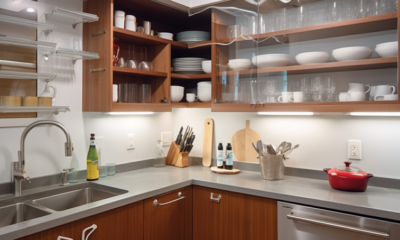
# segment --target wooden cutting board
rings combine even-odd
[[[213,140],[213,136],[214,124],[213,119],[209,118],[205,120],[204,125],[203,144],[203,157],[202,162],[203,166],[208,167],[210,167],[212,163],[212,156]]]
[[[252,143],[261,140],[261,138],[259,134],[255,131],[251,129],[250,128],[250,120],[246,120],[246,128],[238,131],[233,135],[232,140],[232,149],[235,156],[238,161],[251,162],[258,162],[257,157],[258,157],[258,153],[257,153],[252,145]]]

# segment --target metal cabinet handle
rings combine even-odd
[[[214,194],[212,193],[211,192],[210,201],[217,202],[219,203],[221,199],[221,195],[219,194],[218,198],[214,198]]]
[[[161,205],[166,205],[180,200],[185,198],[186,197],[181,195],[183,194],[180,192],[179,191],[178,196],[179,198],[176,199],[169,202],[163,203],[158,203],[158,201],[156,198],[153,202],[153,205],[154,207],[158,205],[163,206]]]
[[[381,232],[377,231],[359,228],[346,225],[339,224],[331,222],[318,220],[314,219],[297,216],[296,216],[291,213],[291,214],[286,215],[288,219],[295,220],[307,223],[319,225],[333,228],[345,230],[349,231],[363,234],[382,238],[386,239],[390,239],[390,237],[388,233]]]

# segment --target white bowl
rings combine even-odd
[[[174,102],[179,102],[183,99],[184,95],[184,93],[176,94],[171,93],[171,101]]]
[[[197,95],[200,101],[205,102],[210,102],[211,100],[211,93],[209,94],[204,94],[198,93]]]
[[[158,35],[161,39],[162,38],[166,39],[171,40],[173,39],[173,35],[172,33],[164,32],[159,32]]]
[[[371,57],[373,52],[372,48],[363,46],[357,46],[353,47],[349,47],[341,48],[333,50],[332,54],[335,60],[340,61],[338,62],[356,60],[367,59]]]
[[[287,54],[263,54],[265,55],[261,55],[253,57],[252,60],[253,64],[257,66],[259,69],[266,68],[276,67],[287,66],[290,62],[290,56]]]
[[[297,54],[295,58],[298,64],[303,65],[310,64],[325,63],[329,61],[330,55],[328,52],[307,52],[303,53]]]
[[[184,90],[184,87],[180,86],[171,85],[171,91],[172,89],[177,90]]]
[[[202,86],[202,88],[198,87],[197,90],[200,91],[211,91],[211,87],[207,88],[203,88]]]
[[[202,61],[202,68],[205,73],[211,73],[212,71],[212,66],[211,62],[212,64],[211,60],[206,60],[208,61]]]
[[[237,70],[235,71],[241,70],[245,70],[250,69],[251,65],[252,65],[250,60],[248,59],[231,59],[233,60],[229,60],[228,65],[232,70]]]
[[[211,81],[201,81],[203,82],[198,82],[197,85],[200,86],[204,85],[205,86],[210,86],[211,85]]]
[[[392,42],[384,43],[376,45],[375,51],[381,58],[396,57],[398,56],[398,42],[396,41],[394,42]]]

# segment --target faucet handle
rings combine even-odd
[[[64,186],[69,185],[68,180],[68,172],[73,170],[75,168],[71,168],[67,169],[63,169],[63,171],[61,173],[61,181],[60,186]]]

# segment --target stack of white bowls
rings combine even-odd
[[[179,102],[183,99],[184,95],[184,87],[180,86],[171,86],[171,101],[174,102]]]
[[[252,63],[257,66],[257,68],[261,69],[264,68],[278,67],[285,66],[289,65],[290,61],[290,57],[289,54],[266,54],[262,55],[256,56],[252,58]]]
[[[182,74],[198,74],[203,73],[202,62],[207,59],[202,58],[186,57],[184,58],[176,58],[172,60],[172,67],[174,72]]]
[[[396,42],[391,42],[383,43],[376,45],[376,49],[375,50],[376,52],[381,58],[396,57],[398,56],[398,41],[394,41]]]
[[[173,40],[173,35],[172,33],[164,32],[159,32],[158,35],[159,37],[165,39],[169,40]]]
[[[180,42],[188,44],[193,43],[212,40],[211,39],[211,37],[210,32],[198,31],[184,31],[186,32],[181,32],[177,34],[177,41]]]
[[[210,102],[211,100],[211,81],[202,81],[204,82],[199,82],[197,85],[197,95],[199,100],[203,102]]]

